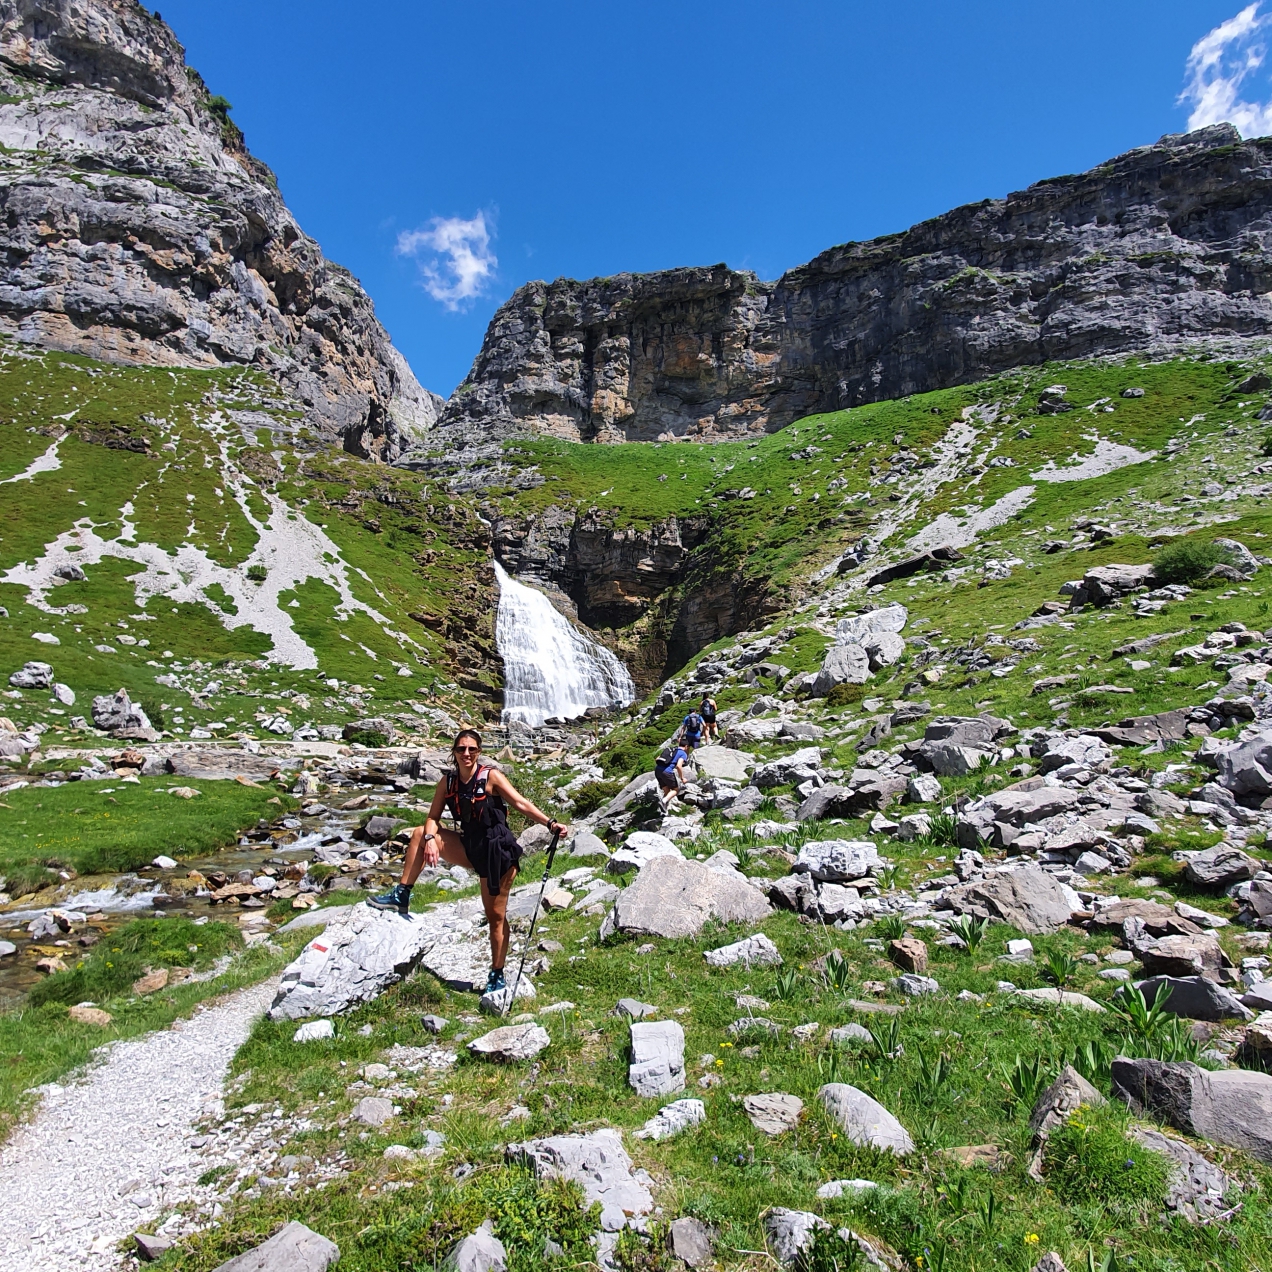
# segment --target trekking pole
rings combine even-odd
[[[547,858],[540,891],[528,933],[526,938],[516,979],[511,983],[507,1000],[499,1014],[506,1017],[515,998],[528,954],[546,890],[546,886],[557,849],[561,834],[561,829],[557,829],[553,834],[547,852]]]

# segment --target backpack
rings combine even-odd
[[[704,726],[704,722],[701,715],[695,711],[688,714],[684,721],[684,728],[686,732],[691,735],[700,735]]]
[[[663,748],[656,759],[654,768],[656,774],[664,774],[674,767],[674,758],[678,749],[674,743]]]

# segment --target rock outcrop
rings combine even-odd
[[[601,443],[687,437],[710,441],[773,431],[802,416],[972,381],[1014,366],[1121,351],[1164,348],[1181,340],[1266,334],[1272,330],[1272,255],[1263,237],[1272,199],[1272,139],[1245,141],[1226,123],[1130,151],[1082,174],[1047,179],[1004,199],[986,199],[880,239],[834,247],[773,283],[722,265],[595,279],[527,283],[497,311],[468,378],[445,407],[440,433],[453,446],[526,432]]]
[[[0,329],[28,343],[120,362],[201,367],[240,365],[262,368],[303,408],[311,429],[357,454],[392,460],[434,422],[442,401],[421,387],[375,317],[372,302],[349,272],[327,260],[289,213],[270,170],[249,153],[223,99],[211,96],[167,24],[132,0],[0,0],[0,248]]]

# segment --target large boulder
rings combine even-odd
[[[813,697],[826,697],[834,687],[840,684],[865,684],[871,676],[870,658],[866,650],[859,644],[844,644],[830,647],[810,688]]]
[[[188,779],[217,780],[235,780],[240,778],[263,782],[278,773],[280,765],[288,762],[243,751],[190,749],[177,751],[167,759],[166,769],[176,776]],[[292,760],[291,767],[299,764],[300,760]]]
[[[820,748],[813,746],[799,749],[791,754],[766,763],[756,770],[752,780],[756,787],[763,789],[784,784],[794,779],[804,780],[805,774],[821,769],[822,760]]]
[[[606,865],[609,873],[622,874],[643,870],[651,861],[663,857],[681,858],[681,852],[670,839],[655,832],[637,831],[627,836],[622,847],[614,852]]]
[[[1124,939],[1143,965],[1145,972],[1151,977],[1186,978],[1201,976],[1217,979],[1221,968],[1231,964],[1214,933],[1208,932],[1152,938],[1137,933],[1134,921],[1129,921],[1124,927]]]
[[[1272,794],[1272,731],[1264,731],[1245,741],[1238,742],[1220,751],[1216,757],[1219,784],[1237,796],[1262,799]]]
[[[941,717],[928,725],[919,752],[936,773],[942,776],[963,776],[976,770],[984,760],[992,758],[995,753],[994,740],[1004,722],[989,716],[975,717]]]
[[[1190,1019],[1217,1022],[1229,1019],[1250,1020],[1254,1015],[1229,989],[1202,975],[1182,977],[1156,976],[1138,983],[1138,987],[1148,1003],[1152,1003],[1164,985],[1167,992],[1163,1008],[1172,1014]]]
[[[20,669],[9,676],[9,685],[21,689],[45,689],[52,686],[54,673],[53,669],[49,664],[37,661],[29,661]]]
[[[1091,734],[1079,734],[1073,738],[1061,736],[1050,740],[1040,759],[1040,771],[1045,774],[1076,763],[1085,768],[1093,768],[1111,761],[1113,757],[1108,747],[1101,739]]]
[[[1065,787],[1043,785],[1038,778],[1027,781],[987,796],[981,804],[992,814],[992,820],[1009,823],[1019,827],[1065,813],[1076,806],[1082,797],[1082,792]]]
[[[631,1062],[629,1066],[629,1083],[639,1096],[650,1098],[674,1093],[685,1089],[684,1032],[680,1024],[673,1021],[634,1021],[631,1025]]]
[[[830,1116],[853,1143],[890,1151],[900,1157],[914,1151],[914,1144],[909,1134],[895,1116],[866,1093],[853,1086],[842,1083],[831,1083],[822,1086],[818,1092],[818,1098]]]
[[[868,841],[826,840],[808,842],[801,847],[793,870],[797,873],[809,873],[817,880],[842,883],[876,874],[887,864],[879,855],[875,844]]]
[[[1111,564],[1088,569],[1079,588],[1072,594],[1071,607],[1075,609],[1085,605],[1101,608],[1114,604],[1131,592],[1152,584],[1154,580],[1152,564],[1134,565]]]
[[[509,1160],[530,1166],[538,1180],[561,1179],[576,1182],[583,1190],[585,1207],[598,1202],[601,1206],[601,1226],[604,1231],[615,1232],[625,1227],[629,1219],[650,1213],[655,1205],[649,1188],[632,1175],[632,1161],[624,1149],[621,1133],[611,1128],[603,1128],[586,1134],[560,1135],[507,1146],[506,1154]]]
[[[624,889],[602,927],[602,937],[616,931],[632,934],[674,938],[696,935],[710,918],[726,922],[759,923],[772,912],[765,896],[739,873],[709,869],[704,863],[686,860],[678,855],[659,857],[644,867],[631,885]]]
[[[906,646],[905,640],[899,635],[891,632],[879,632],[869,635],[862,643],[862,647],[868,656],[870,671],[876,672],[899,661],[904,654]]]
[[[1187,1062],[1167,1062],[1122,1056],[1113,1060],[1111,1077],[1113,1094],[1128,1104],[1135,1112],[1148,1113],[1191,1135],[1215,1143],[1242,1149],[1264,1162],[1272,1162],[1272,1076],[1265,1073],[1236,1069],[1211,1072]]]
[[[637,776],[627,783],[620,792],[595,814],[594,821],[603,822],[623,814],[634,805],[656,797],[659,788],[653,771]]]
[[[1042,1144],[1056,1127],[1063,1124],[1082,1106],[1093,1107],[1106,1104],[1106,1098],[1069,1064],[1065,1064],[1059,1075],[1041,1094],[1035,1103],[1029,1122],[1035,1147]]]
[[[422,912],[405,917],[359,904],[332,921],[282,973],[279,989],[268,1014],[276,1021],[333,1016],[376,997],[422,963],[429,964],[442,955],[473,955],[478,965],[486,956],[486,943],[479,927],[480,905],[462,901],[455,908]]]
[[[291,1221],[272,1237],[260,1245],[218,1266],[214,1272],[324,1272],[339,1260],[339,1250],[336,1244],[297,1221]]]
[[[1174,935],[1198,934],[1202,930],[1197,924],[1158,902],[1141,899],[1119,899],[1104,901],[1097,899],[1094,904],[1090,925],[1092,930],[1122,933],[1128,920],[1136,920],[1144,925],[1144,931],[1151,937]]]
[[[1029,935],[1051,933],[1066,925],[1072,911],[1067,893],[1052,876],[1036,865],[1031,864],[1012,871],[987,874],[968,883],[951,888],[944,895],[943,904],[958,913],[1008,924]]]
[[[700,775],[732,782],[745,783],[750,769],[756,765],[756,756],[751,753],[714,744],[695,751],[693,761]]]
[[[1200,886],[1218,889],[1226,889],[1234,884],[1251,879],[1260,868],[1259,864],[1240,849],[1229,844],[1220,843],[1189,858],[1184,871],[1185,877],[1191,882]]]
[[[100,695],[93,699],[91,710],[95,727],[109,732],[116,736],[150,735],[150,740],[157,737],[145,712],[141,707],[131,702],[126,689],[121,688],[113,695]]]
[[[898,633],[903,630],[908,619],[908,612],[905,606],[897,603],[848,618],[842,619],[836,624],[836,640],[839,645],[864,644],[867,638],[876,633]]]

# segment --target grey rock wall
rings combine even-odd
[[[777,429],[801,416],[971,381],[1015,366],[1125,351],[1154,351],[1210,337],[1267,335],[1272,327],[1272,138],[1243,142],[1229,125],[1219,125],[1128,152],[1082,174],[1047,179],[1010,196],[965,206],[891,236],[834,247],[773,283],[720,265],[589,280],[527,283],[495,315],[470,374],[446,405],[437,439],[456,447],[528,431],[599,443],[683,437],[718,441]]]
[[[376,319],[371,301],[350,273],[327,259],[289,213],[270,170],[250,155],[236,126],[216,112],[201,78],[185,66],[183,49],[166,25],[132,0],[0,0],[0,302],[0,329],[29,343],[121,362],[194,366],[249,365],[269,372],[304,408],[310,428],[358,454],[392,460],[436,420],[442,399],[422,389]]]

